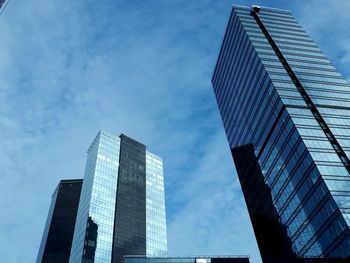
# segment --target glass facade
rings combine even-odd
[[[101,131],[100,131],[89,148],[88,152],[81,196],[80,200],[71,253],[70,263],[85,262],[111,263],[112,252],[114,222],[116,199],[119,159],[120,141],[120,137]],[[91,226],[97,234],[90,239],[88,234]]]
[[[124,255],[146,255],[146,174],[145,170],[146,154],[146,146],[124,135],[121,135],[120,160],[118,184],[117,197],[117,202],[115,218],[115,230],[112,262],[121,262]]]
[[[350,232],[349,228],[350,198],[350,147],[350,86],[343,78],[298,23],[289,11],[259,7],[248,8],[235,5],[232,10],[212,80],[215,95],[253,225],[259,247],[263,260],[272,257],[305,257],[344,258],[350,256]],[[269,242],[271,232],[275,233],[273,242]]]
[[[82,184],[82,179],[77,179],[75,180],[61,180],[54,192],[52,196],[52,199],[46,224],[39,251],[36,262],[39,263],[55,263],[68,262],[71,248],[78,207]]]
[[[167,255],[167,241],[166,232],[163,175],[162,161],[159,157],[146,151],[146,146],[124,135],[116,136],[101,130],[89,148],[78,213],[70,259],[71,263],[81,262],[116,263],[121,262],[124,255]]]
[[[163,169],[163,164],[161,158],[147,151],[146,154],[146,234],[147,238],[146,243],[146,255],[152,257],[162,257],[167,256],[167,241],[166,222],[165,207],[164,192]]]

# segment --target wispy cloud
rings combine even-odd
[[[233,165],[229,149],[223,142],[225,137],[221,131],[210,137],[210,141],[204,142],[206,148],[202,153],[199,162],[194,164],[194,170],[186,172],[179,190],[170,192],[171,197],[169,197],[175,204],[176,209],[175,214],[169,222],[169,234],[170,252],[182,255],[202,255],[209,254],[213,255],[220,254],[229,255],[234,254],[245,255],[251,255],[256,262],[258,256],[253,251],[257,249],[255,241],[251,239],[252,231],[250,222],[248,219],[247,211],[242,197],[239,184],[233,173]]]

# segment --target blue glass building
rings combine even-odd
[[[124,135],[116,136],[106,132],[100,131],[89,148],[74,234],[72,248],[69,262],[73,263],[84,262],[107,263],[120,263],[125,255],[167,256],[167,245],[163,173],[163,167],[161,158],[147,151],[146,146]]]
[[[350,86],[288,11],[254,6],[253,8],[234,6],[232,10],[212,79],[213,88],[246,202],[263,261],[281,258],[287,259],[312,257],[329,258],[345,258],[350,256],[350,128]]]
[[[82,184],[82,179],[75,179],[71,180],[61,180],[54,192],[52,196],[51,203],[44,231],[41,242],[36,261],[38,263],[60,263],[69,261],[70,254],[73,237],[77,214]]]

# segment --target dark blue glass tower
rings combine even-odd
[[[268,8],[234,6],[232,10],[212,80],[213,87],[230,147],[257,239],[258,245],[264,261],[281,258],[287,259],[312,257],[331,258],[345,258],[350,256],[350,107],[350,86],[288,11]]]
[[[73,179],[71,180],[61,180],[53,193],[49,212],[41,243],[36,262],[39,263],[64,263],[69,261],[70,252],[72,243],[78,208],[80,195],[83,181],[80,179]]]

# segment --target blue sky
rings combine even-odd
[[[83,176],[87,148],[100,128],[116,134],[124,133],[148,145],[150,151],[163,157],[165,173],[169,255],[250,254],[253,262],[260,262],[259,255],[216,104],[210,81],[232,4],[253,5],[253,1],[202,0],[124,1],[60,0],[30,1],[18,0],[10,2],[0,19],[0,130],[1,134],[0,171],[1,214],[0,221],[0,254],[3,262],[34,262],[42,234],[53,190],[60,179],[79,178]],[[290,9],[306,30],[345,77],[349,80],[350,46],[349,16],[350,2],[337,0],[331,1],[283,1],[260,1],[259,5]]]

